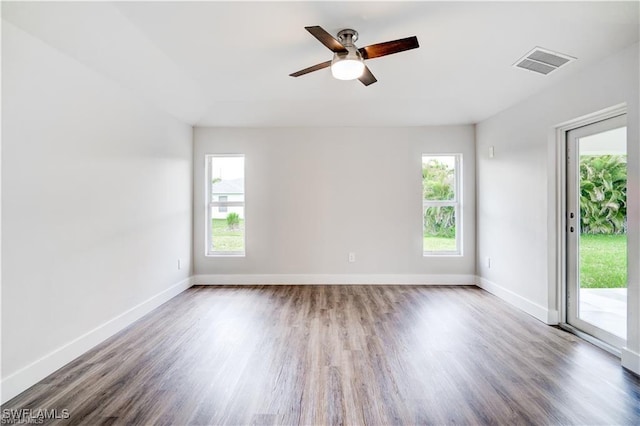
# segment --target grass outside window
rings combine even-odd
[[[244,251],[244,219],[239,219],[239,223],[234,227],[230,227],[226,219],[212,219],[212,241],[214,246],[213,249],[220,252],[240,252]]]
[[[429,235],[424,235],[423,240],[423,247],[425,251],[440,252],[448,252],[456,250],[456,242],[455,238],[449,237],[436,237]]]

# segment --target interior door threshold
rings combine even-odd
[[[594,345],[606,351],[619,358],[621,358],[621,351],[615,347],[580,330],[566,323],[560,323],[559,326],[562,329],[569,332]]]

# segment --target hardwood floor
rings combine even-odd
[[[568,333],[543,324],[476,287],[364,286],[250,286],[242,287],[193,287],[2,406],[2,410],[43,409],[68,410],[69,418],[56,421],[61,424],[158,424],[197,425],[302,424],[306,425],[473,424],[640,424],[640,379],[620,367],[618,359]]]

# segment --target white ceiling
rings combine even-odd
[[[404,126],[476,123],[579,71],[588,65],[639,41],[639,2],[625,2],[166,2],[64,3],[2,2],[2,18],[130,90],[181,120],[197,126]],[[417,35],[421,48],[366,62],[379,81],[367,88],[357,81],[334,81],[328,68],[297,78],[288,77],[291,72],[331,59],[332,54],[303,28],[318,24],[334,35],[341,28],[355,28],[361,35],[356,45],[361,46]],[[536,45],[579,58],[546,77],[511,65]]]

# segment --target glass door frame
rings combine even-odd
[[[553,201],[555,213],[555,225],[549,237],[555,240],[555,254],[550,253],[555,259],[554,276],[555,290],[551,290],[550,296],[556,300],[557,313],[556,320],[559,327],[573,333],[599,347],[619,357],[621,353],[620,347],[613,346],[568,324],[567,317],[567,233],[568,226],[567,201],[567,136],[569,131],[595,123],[626,114],[628,109],[626,103],[622,103],[576,118],[572,119],[554,126],[553,135],[549,134],[550,146],[550,153],[555,159],[556,166],[553,179],[554,183],[550,188],[555,187],[555,196]]]

